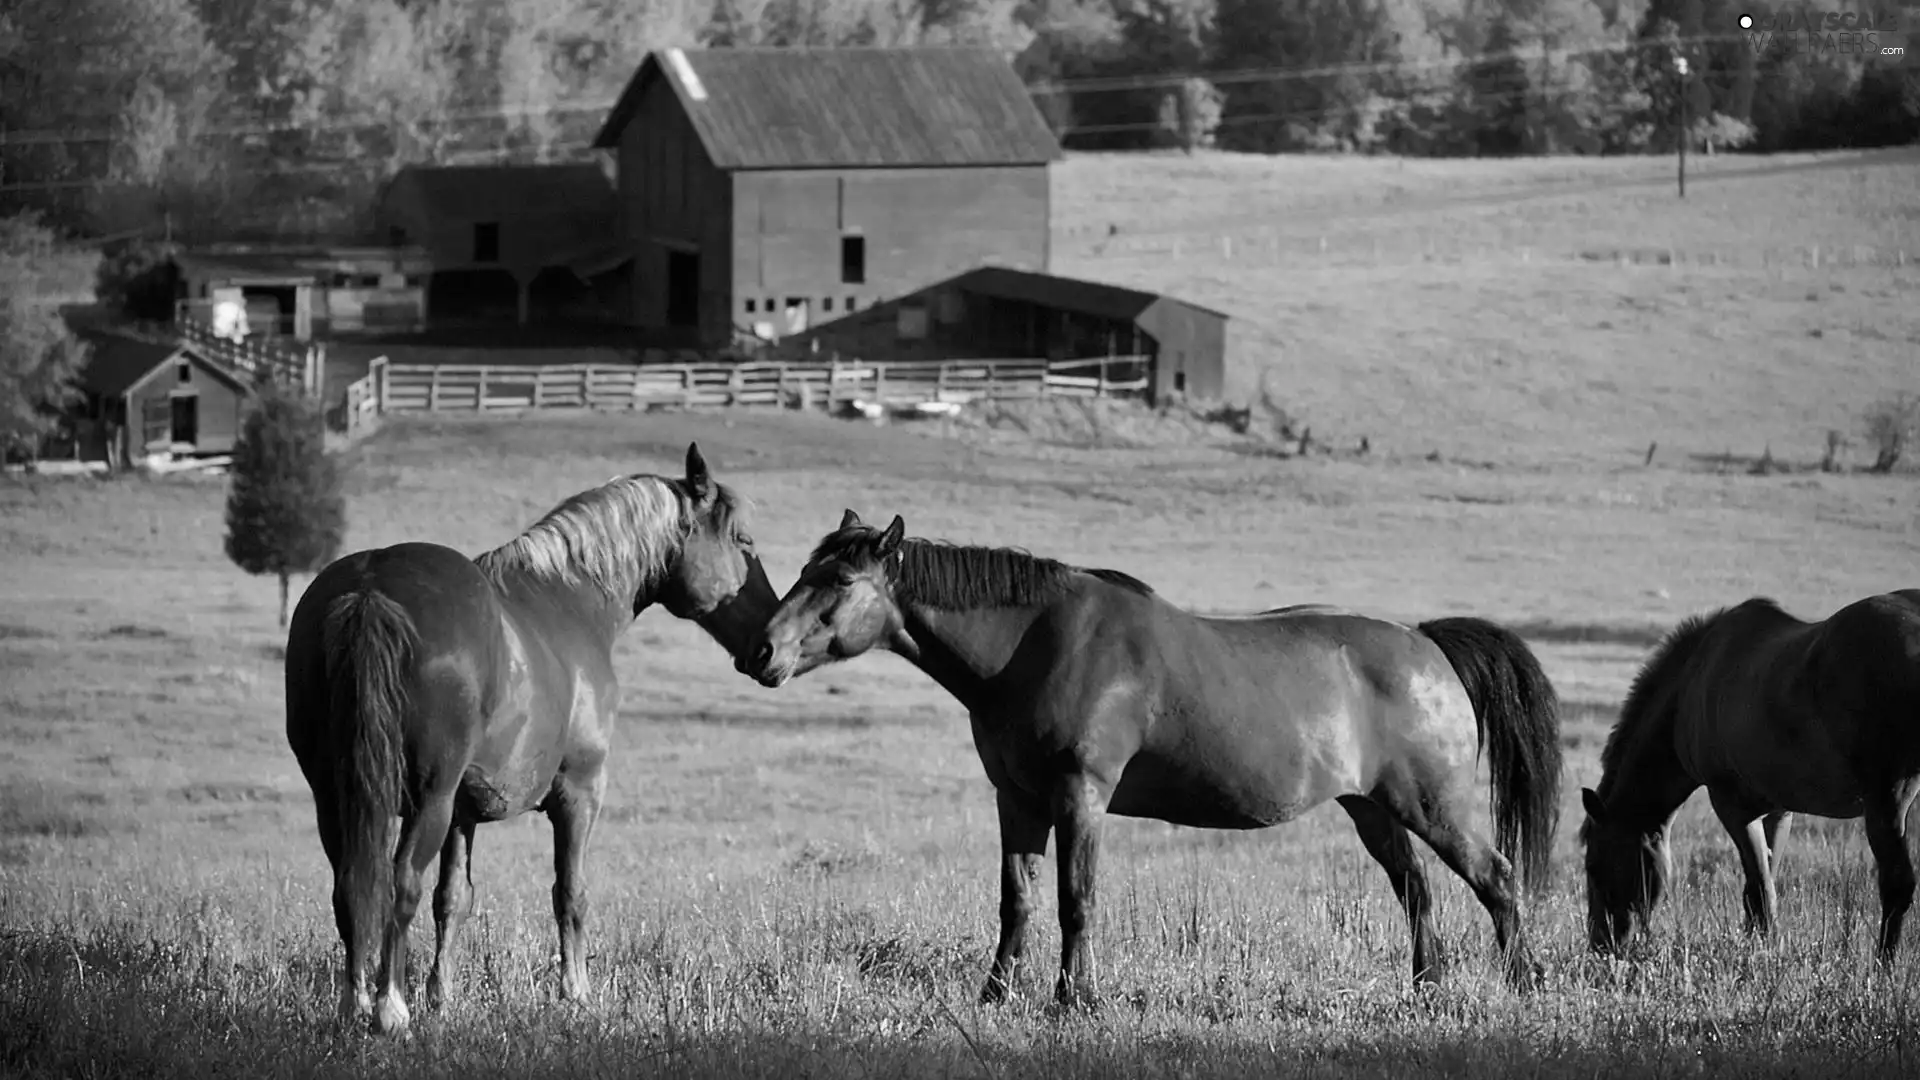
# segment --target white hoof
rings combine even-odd
[[[375,1013],[374,1024],[374,1032],[381,1035],[398,1036],[406,1034],[410,1021],[410,1013],[406,1003],[396,995],[388,994],[382,996]]]

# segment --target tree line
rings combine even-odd
[[[1434,156],[1657,152],[1677,145],[1680,95],[1687,94],[1697,149],[1770,151],[1905,143],[1920,133],[1920,92],[1908,67],[1837,47],[1809,50],[1804,35],[1782,35],[1763,53],[1736,26],[1739,12],[1767,16],[1776,4],[1731,0],[10,0],[0,21],[0,213],[34,207],[57,227],[99,237],[166,227],[187,235],[242,231],[339,233],[367,203],[370,189],[401,163],[581,157],[606,108],[650,48],[979,43],[1005,49],[1069,148],[1217,147],[1256,152],[1376,152]],[[1688,56],[1690,74],[1678,76],[1674,56]]]

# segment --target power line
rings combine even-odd
[[[1362,61],[1302,68],[1269,66],[1211,71],[1206,70],[1126,76],[1094,76],[1049,80],[1027,85],[1032,96],[1177,88],[1195,78],[1221,87],[1351,75],[1369,75],[1454,70],[1506,56],[1562,62],[1623,54],[1678,43],[1684,46],[1746,41],[1745,33],[1705,34],[1671,40],[1645,39],[1575,49],[1529,50],[1422,59]],[[609,100],[548,106],[523,105],[471,107],[425,119],[427,124],[438,127],[464,123],[608,113],[615,101]],[[221,127],[196,134],[196,139],[253,138],[274,134],[331,133],[392,126],[392,119],[371,116],[347,119],[261,122]],[[0,146],[62,145],[115,142],[122,134],[112,126],[87,130],[57,129],[17,130],[0,133]]]

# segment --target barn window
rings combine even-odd
[[[822,311],[831,312],[833,309],[833,297],[823,297]]]
[[[177,366],[177,381],[183,384],[190,383],[192,378],[191,367],[190,362],[182,361]]]
[[[369,275],[361,275],[359,279],[359,286],[363,288],[376,288],[380,286],[381,278],[379,274],[371,274]]]
[[[773,313],[778,310],[773,298],[769,297],[764,300],[763,310],[768,313]]]
[[[422,284],[422,275],[406,275],[404,279],[406,288],[419,288]]]
[[[398,226],[390,226],[388,235],[389,247],[400,247],[406,245],[407,233],[404,227]]]
[[[849,312],[856,310],[856,298],[852,296],[846,297],[843,310]]]
[[[744,311],[750,314],[756,312],[756,301],[752,298],[747,298],[744,302]]]
[[[841,237],[841,279],[843,283],[865,283],[865,244],[863,236],[852,235]]]
[[[489,263],[499,261],[499,222],[480,222],[473,225],[473,261],[479,263]]]

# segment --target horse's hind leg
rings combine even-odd
[[[1337,800],[1350,816],[1366,848],[1385,871],[1406,914],[1410,928],[1413,975],[1417,984],[1437,984],[1443,963],[1439,940],[1430,921],[1431,902],[1428,883],[1414,851],[1408,830],[1383,807],[1369,799],[1358,796],[1343,796]]]
[[[1882,910],[1877,957],[1883,963],[1891,963],[1897,952],[1904,919],[1912,904],[1916,888],[1915,872],[1905,838],[1905,819],[1920,785],[1920,780],[1910,779],[1900,783],[1896,788],[1868,798],[1864,818],[1867,840],[1877,863]]]
[[[410,1024],[410,1012],[405,1001],[408,971],[408,934],[421,899],[424,871],[441,849],[452,819],[453,788],[449,784],[445,790],[428,790],[422,799],[414,816],[403,820],[393,864],[394,902],[384,945],[380,995],[375,1007],[374,1026],[376,1033],[399,1035],[405,1033]]]
[[[1746,933],[1771,934],[1775,921],[1777,902],[1771,867],[1771,850],[1766,823],[1770,815],[1722,788],[1709,788],[1709,798],[1716,815],[1732,839],[1741,860],[1745,882],[1743,897]]]
[[[996,792],[1002,851],[1001,868],[1000,935],[993,963],[980,997],[983,1005],[1005,1001],[1024,950],[1036,879],[1053,824],[1044,809],[1036,813],[1004,789]]]
[[[1507,981],[1518,989],[1529,990],[1538,986],[1543,972],[1533,958],[1521,922],[1518,884],[1513,866],[1471,822],[1461,793],[1407,791],[1385,785],[1373,795],[1408,829],[1421,838],[1473,890],[1492,920],[1497,945],[1505,959]]]
[[[438,1007],[447,1003],[450,963],[449,948],[459,925],[471,911],[474,891],[472,886],[470,860],[476,824],[470,822],[450,827],[440,853],[439,874],[433,905],[436,924],[435,955],[427,986],[428,1005]]]
[[[606,777],[596,761],[590,769],[576,764],[556,778],[554,788],[544,805],[554,829],[555,882],[552,894],[554,913],[559,933],[562,971],[561,993],[569,1000],[584,1001],[589,991],[585,934],[588,905],[584,868],[588,847],[604,796]]]

